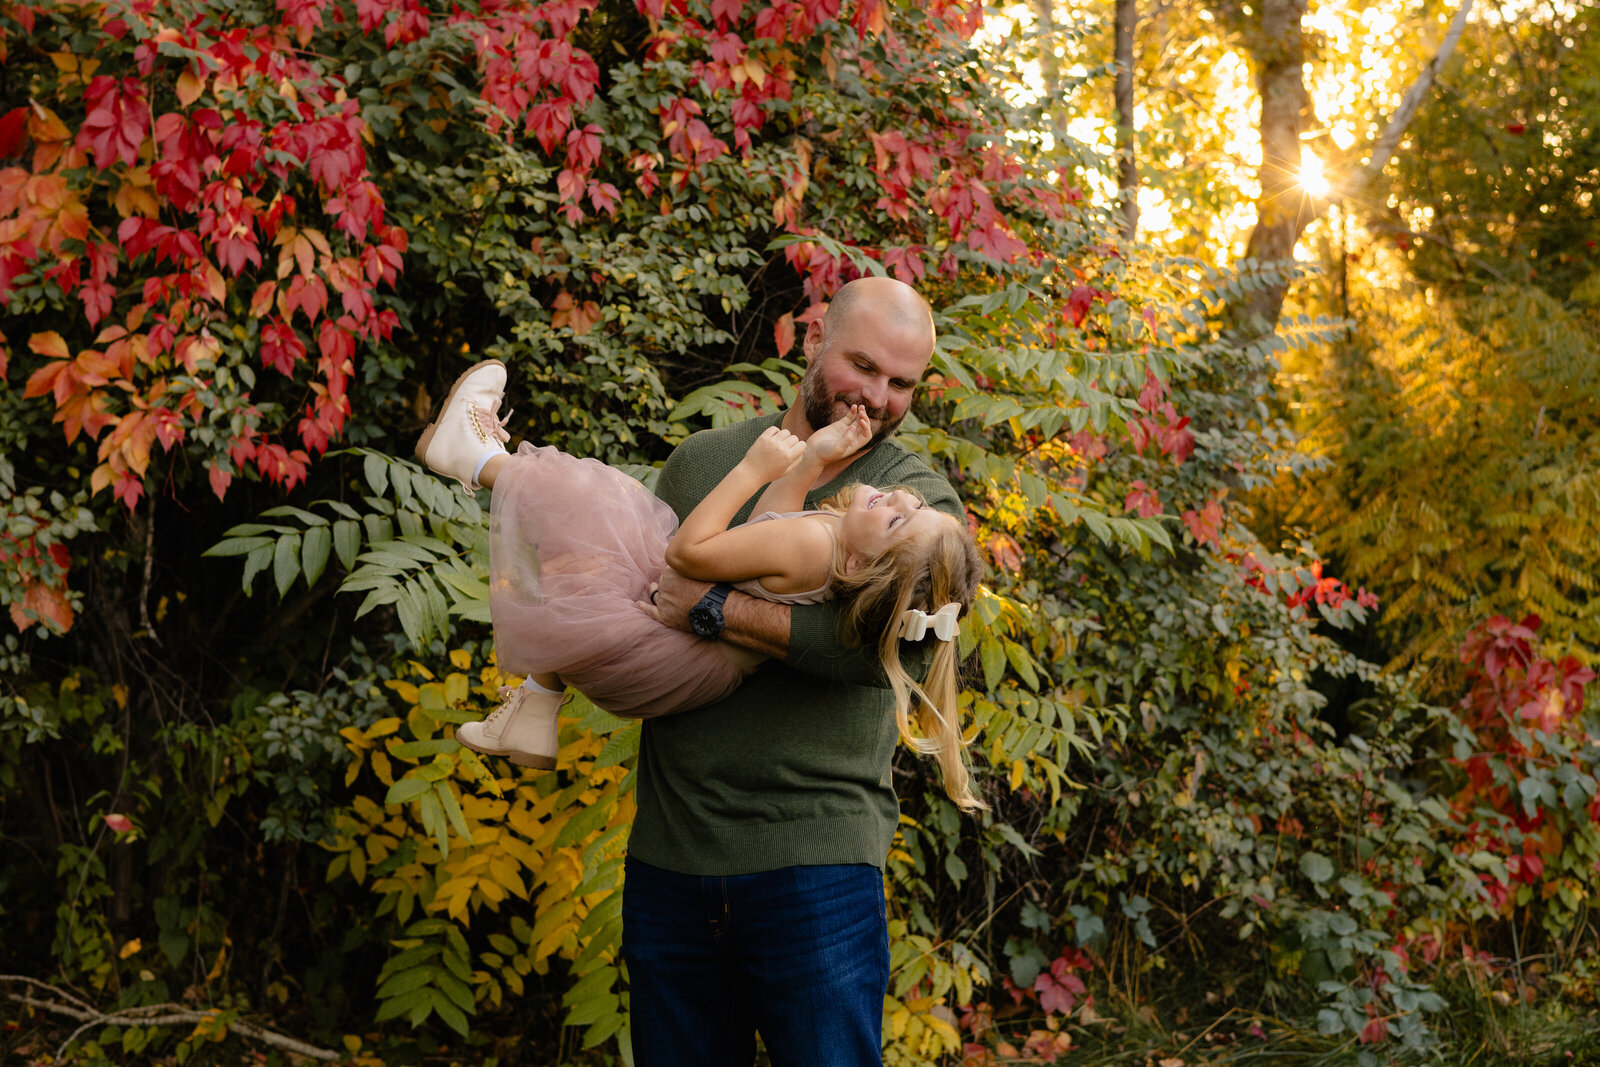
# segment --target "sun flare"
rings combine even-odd
[[[1301,161],[1298,180],[1302,188],[1313,197],[1320,199],[1327,199],[1333,190],[1323,168],[1322,161],[1309,149],[1303,147],[1301,151]]]

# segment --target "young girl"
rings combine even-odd
[[[643,718],[703,706],[727,696],[763,657],[723,641],[709,640],[664,625],[647,597],[664,563],[689,579],[728,583],[749,594],[789,604],[844,601],[844,639],[853,645],[875,644],[895,696],[898,731],[918,750],[938,757],[947,793],[966,809],[984,805],[970,790],[956,710],[955,629],[981,578],[981,564],[965,525],[906,490],[853,486],[812,511],[803,511],[805,495],[823,468],[860,450],[872,435],[867,415],[859,406],[803,441],[775,426],[765,431],[742,460],[679,526],[672,510],[631,477],[592,460],[526,444],[510,456],[501,443],[509,439],[498,413],[505,380],[504,365],[491,359],[463,373],[416,447],[419,459],[435,473],[491,488],[491,609],[500,666],[529,676],[487,720],[462,725],[455,736],[468,748],[535,768],[555,766],[558,709],[569,684],[615,715]],[[937,638],[927,678],[919,685],[900,664],[900,641]],[[748,523],[729,529],[736,512],[765,485]],[[915,705],[921,737],[912,736],[909,710]]]

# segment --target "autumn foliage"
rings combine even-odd
[[[1008,68],[977,49],[978,4],[873,0],[94,0],[0,3],[0,590],[18,632],[0,640],[0,830],[28,843],[20,878],[1,873],[0,939],[43,961],[37,973],[125,1011],[181,1000],[212,1012],[193,1035],[131,1025],[68,1052],[86,1062],[182,1058],[270,1017],[367,1065],[434,1054],[599,1064],[628,1046],[618,895],[639,730],[575,701],[563,726],[561,772],[538,777],[461,750],[452,729],[492,708],[500,675],[486,625],[485,508],[402,458],[441,392],[470,359],[493,355],[509,365],[519,433],[645,471],[689,432],[783,404],[794,388],[798,339],[844,280],[878,272],[915,284],[934,304],[941,346],[900,439],[952,478],[991,572],[962,635],[975,766],[994,815],[964,819],[908,754],[894,766],[903,819],[885,866],[893,974],[884,1009],[886,1064],[1053,1062],[1105,1034],[1101,1011],[1138,1030],[1215,975],[1216,1037],[1425,1052],[1461,968],[1508,983],[1504,943],[1532,926],[1554,947],[1596,889],[1593,676],[1510,611],[1472,630],[1440,707],[1362,657],[1395,585],[1321,556],[1315,530],[1263,533],[1261,488],[1312,469],[1284,417],[1260,395],[1284,346],[1328,344],[1345,326],[1323,319],[1245,344],[1226,334],[1221,308],[1271,282],[1122,241],[1118,222],[1086,198],[1101,164],[1084,146],[1019,137],[1045,119],[1007,99]]]

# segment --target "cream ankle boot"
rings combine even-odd
[[[558,749],[558,713],[567,695],[520,686],[501,688],[503,703],[483,721],[459,725],[454,736],[463,746],[484,755],[503,756],[520,766],[546,770],[555,768]]]
[[[506,368],[499,360],[486,360],[475,365],[459,376],[446,397],[437,419],[426,428],[416,447],[416,457],[434,473],[456,479],[469,490],[478,488],[473,478],[478,460],[488,451],[505,451],[502,442],[508,436],[493,415],[504,395]]]

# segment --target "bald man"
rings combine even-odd
[[[629,969],[632,1045],[638,1067],[749,1067],[759,1033],[775,1067],[856,1067],[880,1063],[882,1005],[889,975],[883,868],[899,817],[889,766],[897,743],[892,694],[873,650],[841,646],[832,605],[786,607],[666,573],[657,598],[662,621],[772,657],[730,697],[708,707],[644,721],[637,777],[638,812],[629,845],[623,907],[623,953]],[[931,505],[962,518],[963,508],[947,481],[890,439],[904,417],[933,352],[934,330],[929,307],[913,289],[889,278],[867,278],[846,284],[803,338],[807,367],[793,408],[693,435],[673,451],[656,490],[682,519],[725,475],[767,427],[778,424],[804,439],[857,403],[866,406],[874,433],[867,447],[821,471],[807,498],[807,508],[854,483],[914,486]],[[754,498],[734,520],[748,519]]]

